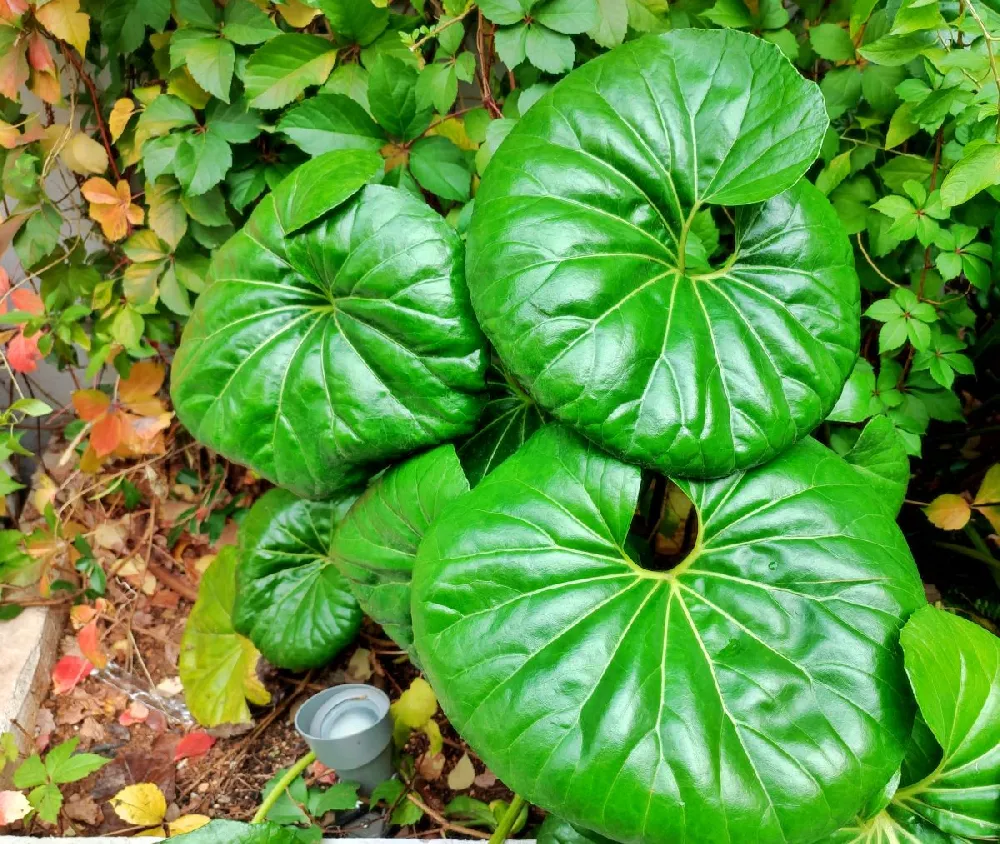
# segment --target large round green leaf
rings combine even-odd
[[[461,240],[439,215],[406,192],[383,186],[368,186],[351,201],[294,234],[286,236],[269,195],[254,212],[246,226],[217,253],[212,264],[213,284],[202,294],[187,325],[174,363],[172,393],[179,417],[199,440],[282,486],[309,497],[326,497],[362,481],[381,465],[407,453],[472,431],[481,408],[486,357],[464,284]]]
[[[896,642],[904,619],[924,601],[921,583],[901,532],[885,509],[877,506],[866,477],[813,439],[804,440],[764,467],[711,483],[681,483],[700,516],[696,550],[670,571],[649,571],[635,564],[626,539],[640,489],[640,471],[590,446],[562,427],[549,425],[434,522],[417,554],[413,602],[415,640],[419,657],[449,719],[504,782],[529,799],[571,821],[621,841],[650,843],[816,842],[846,823],[898,768],[913,720],[913,705]]]
[[[354,499],[354,495],[320,502],[301,499],[284,489],[272,489],[253,505],[240,529],[240,561],[236,573],[237,591],[234,612],[235,630],[247,636],[270,662],[285,669],[300,670],[325,665],[356,637],[361,621],[361,611],[349,585],[332,561],[333,532]]]
[[[469,485],[452,445],[444,445],[391,468],[374,480],[349,511],[336,532],[333,543],[333,551],[336,561],[365,612],[384,628],[385,632],[403,648],[412,650],[412,633],[410,607],[412,570],[418,547],[429,526],[452,501],[468,492]]]
[[[683,30],[640,39],[586,64],[569,75],[527,112],[493,156],[477,195],[468,242],[468,275],[476,314],[506,365],[545,409],[618,456],[674,475],[718,477],[768,460],[819,424],[834,406],[856,358],[859,339],[859,289],[850,244],[829,201],[801,177],[815,157],[828,122],[819,88],[802,78],[774,45],[740,32]],[[716,266],[694,260],[692,225],[706,222],[699,211],[718,204],[735,204],[735,252]]]

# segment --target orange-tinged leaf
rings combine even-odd
[[[56,73],[44,71],[32,71],[29,89],[44,102],[52,105],[60,103],[62,99],[62,94],[59,79]]]
[[[119,396],[123,402],[130,403],[149,398],[155,395],[162,387],[165,377],[165,369],[161,364],[151,361],[142,361],[132,365],[128,378],[122,379],[119,385]]]
[[[116,241],[124,239],[128,233],[128,219],[124,210],[119,206],[114,206],[91,204],[89,210],[90,217],[101,226],[102,231],[109,240]]]
[[[73,655],[67,655],[60,659],[56,664],[52,672],[53,688],[53,693],[57,695],[65,694],[71,691],[93,671],[93,665],[85,658]]]
[[[47,42],[37,30],[29,36],[28,49],[28,60],[31,67],[37,71],[41,71],[54,72],[56,68]]]
[[[216,740],[204,731],[196,731],[184,736],[178,744],[175,750],[174,761],[180,761],[181,759],[200,756],[208,752],[214,744]]]
[[[120,198],[114,186],[107,179],[95,177],[87,180],[81,187],[81,193],[90,203],[113,205],[120,203]]]
[[[20,88],[28,79],[29,69],[22,41],[17,41],[13,46],[0,56],[0,93],[9,99],[17,100]]]
[[[0,19],[9,22],[14,22],[27,11],[28,7],[27,0],[0,0]]]
[[[22,331],[9,342],[7,350],[7,358],[11,368],[20,373],[30,373],[35,371],[39,361],[43,358],[37,346],[42,334],[37,333],[30,337],[25,337]]]
[[[0,120],[0,148],[9,150],[15,148],[20,138],[20,134],[17,127]],[[0,4],[4,1],[0,0]]]
[[[107,665],[107,659],[100,645],[98,624],[96,618],[83,627],[77,635],[77,642],[83,655],[96,668],[100,669]]]
[[[139,826],[152,826],[160,824],[163,820],[167,809],[165,796],[157,785],[150,783],[141,783],[125,787],[108,801],[118,816],[127,823]]]
[[[10,299],[15,309],[34,314],[39,315],[44,313],[44,305],[41,298],[33,291],[24,287],[14,290],[10,295]]]
[[[934,499],[924,510],[928,518],[935,526],[945,530],[960,530],[968,523],[971,513],[971,509],[968,503],[962,496],[954,494],[943,494]]]
[[[36,9],[35,16],[48,32],[57,38],[67,42],[77,49],[79,53],[83,56],[89,38],[90,30],[90,16],[80,11],[80,0],[51,0],[45,5]]]
[[[92,422],[105,413],[110,405],[110,398],[106,393],[95,389],[76,390],[72,394],[72,403],[79,417],[84,421]]]
[[[111,411],[96,420],[91,431],[90,443],[98,457],[105,457],[115,450],[122,441],[125,425],[122,415],[117,411]]]

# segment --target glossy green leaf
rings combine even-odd
[[[416,89],[418,77],[417,69],[390,55],[380,55],[370,69],[368,93],[368,99],[372,115],[385,130],[395,137],[405,141],[419,137],[429,125],[433,111],[431,105],[418,98]]]
[[[287,236],[310,224],[342,204],[384,170],[383,158],[375,151],[357,149],[338,149],[318,156],[295,169],[274,191],[274,203],[278,224]]]
[[[187,196],[197,196],[203,194],[221,182],[232,165],[232,152],[228,143],[214,131],[210,129],[204,132],[190,133],[183,143],[178,146],[174,160],[174,171]]]
[[[995,838],[1000,835],[1000,640],[976,624],[933,607],[925,607],[912,617],[901,634],[907,672],[923,717],[944,752],[936,768],[922,780],[900,790],[893,799],[949,834],[973,838]]]
[[[376,5],[370,0],[315,0],[310,4],[322,9],[336,35],[347,41],[367,45],[374,41],[387,27],[389,20],[389,12],[383,3]]]
[[[249,0],[230,0],[225,4],[222,31],[225,38],[239,45],[254,45],[262,43],[280,34],[280,31],[264,11]]]
[[[668,571],[645,570],[635,562],[627,536],[640,488],[641,470],[606,455],[561,427],[548,426],[435,522],[418,551],[412,604],[417,653],[449,719],[507,786],[568,820],[622,841],[654,843],[741,841],[814,842],[844,825],[898,768],[913,721],[913,708],[896,643],[904,618],[924,602],[922,586],[903,536],[862,475],[813,439],[805,439],[765,466],[713,482],[680,482],[700,518],[697,544],[687,559]]]
[[[216,253],[212,267],[213,282],[199,298],[174,360],[172,394],[178,416],[197,438],[233,460],[249,465],[272,481],[308,497],[326,497],[363,481],[383,464],[416,450],[471,432],[481,409],[485,353],[464,287],[461,240],[440,216],[406,192],[382,186],[368,186],[353,200],[289,238],[278,223],[275,198],[266,196],[243,229]]]
[[[300,499],[285,490],[273,489],[255,502],[240,528],[240,558],[236,574],[237,589],[233,620],[236,631],[248,637],[270,662],[285,669],[298,670],[324,666],[355,638],[361,622],[361,612],[347,582],[334,564],[332,549],[334,530],[355,497],[349,496],[321,502]]]
[[[259,655],[251,642],[235,631],[232,619],[236,592],[235,576],[238,557],[235,546],[226,546],[202,575],[199,587],[199,596],[189,615],[181,642],[179,674],[184,687],[187,705],[192,715],[204,726],[245,723],[251,720],[247,700],[261,704],[269,702],[269,695],[256,678],[255,670]]]
[[[519,386],[512,382],[499,365],[492,365],[487,373],[488,400],[475,432],[457,446],[457,453],[470,484],[474,487],[490,472],[518,450],[545,422],[544,416],[533,400]]]
[[[832,838],[833,844],[957,844],[975,840],[995,840],[1000,832],[1000,640],[970,621],[930,606],[915,612],[900,635],[907,671],[920,708],[901,769],[900,786],[884,810],[870,819],[857,821]]]
[[[445,445],[393,467],[374,481],[347,514],[336,534],[333,545],[338,566],[348,580],[364,611],[385,629],[386,633],[403,648],[412,650],[412,629],[410,615],[410,585],[414,560],[418,546],[429,526],[450,502],[468,492],[469,485],[452,445]]]
[[[894,424],[887,416],[879,415],[871,419],[862,431],[851,451],[844,455],[844,459],[860,471],[866,473],[871,487],[878,493],[877,498],[894,517],[902,507],[910,476],[908,456]]]
[[[190,833],[171,837],[170,841],[181,841],[187,844],[299,844],[300,839],[293,828],[287,828],[272,823],[250,824],[227,820],[213,820],[208,824]]]
[[[247,64],[243,80],[251,106],[263,109],[274,109],[287,105],[310,86],[322,84],[330,73],[336,59],[336,51],[330,42],[317,36],[303,33],[287,33],[278,36],[268,41],[253,54]]]
[[[792,187],[815,157],[827,122],[817,88],[802,78],[774,46],[738,31],[684,31],[634,41],[579,68],[536,103],[510,132],[487,168],[477,195],[468,242],[468,278],[477,315],[508,369],[547,411],[622,458],[674,474],[715,477],[770,459],[821,422],[833,407],[854,364],[859,342],[859,292],[850,244],[830,203],[804,179]],[[688,232],[698,210],[718,203],[736,203],[736,252],[717,267],[702,269],[686,264]]]
[[[409,164],[413,176],[424,189],[446,200],[465,202],[470,198],[473,161],[473,153],[460,149],[449,139],[439,136],[432,136],[418,140],[411,149]]]
[[[377,152],[385,143],[385,135],[379,127],[361,105],[343,94],[322,94],[305,101],[284,114],[278,124],[278,130],[309,155],[316,155],[336,149],[363,149]]]
[[[218,37],[218,33],[194,29],[181,29],[174,33],[170,45],[170,56],[172,68],[186,67],[198,84],[207,92],[228,103],[231,84],[235,67],[235,48],[230,41]]]
[[[613,844],[612,840],[598,834],[573,825],[551,814],[546,817],[536,836],[537,844]]]
[[[1000,183],[1000,143],[983,143],[966,152],[949,172],[941,186],[941,200],[945,207],[950,207],[964,203],[986,188]]]

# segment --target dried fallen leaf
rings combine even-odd
[[[126,786],[108,801],[119,818],[131,824],[142,826],[154,826],[162,823],[167,809],[166,799],[159,787],[151,783],[142,783],[134,785]]]
[[[971,513],[971,509],[968,503],[962,496],[954,494],[945,494],[937,497],[923,510],[931,523],[944,530],[960,530],[968,523]]]
[[[137,723],[142,723],[146,721],[150,714],[149,708],[144,704],[139,701],[132,701],[119,717],[119,723],[123,726],[131,726]]]
[[[204,731],[195,731],[183,737],[175,749],[174,760],[179,761],[182,759],[194,757],[203,755],[209,751],[214,744],[216,740]]]
[[[447,779],[448,787],[454,791],[462,791],[466,790],[472,786],[475,779],[475,770],[472,762],[467,753],[462,756],[448,775]]]
[[[97,803],[88,796],[80,794],[72,794],[63,807],[64,814],[72,820],[95,826],[103,821],[103,813]]]
[[[490,789],[497,783],[497,776],[488,770],[476,776],[473,782],[476,787],[483,789]]]
[[[371,654],[370,650],[363,648],[358,648],[351,657],[346,668],[346,677],[349,682],[354,683],[365,683],[372,677],[372,668],[370,658]]]
[[[197,814],[188,814],[179,817],[168,824],[169,835],[172,837],[192,832],[208,824],[211,820],[208,816]]]
[[[446,763],[446,759],[443,753],[431,754],[425,752],[420,758],[417,764],[417,770],[421,776],[428,781],[436,781],[442,774]]]
[[[71,691],[85,678],[93,671],[94,667],[91,662],[81,656],[67,655],[60,659],[56,664],[52,672],[53,688],[53,693],[57,695],[66,694]]]
[[[26,796],[17,791],[0,791],[0,825],[10,824],[22,819],[33,809]]]

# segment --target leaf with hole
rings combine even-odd
[[[863,475],[813,439],[805,439],[767,465],[712,482],[681,482],[700,519],[694,550],[671,570],[657,570],[629,537],[642,471],[608,456],[560,426],[548,426],[435,521],[417,552],[412,606],[417,653],[447,715],[484,761],[512,789],[574,823],[623,840],[713,842],[749,837],[811,842],[842,827],[897,770],[912,726],[913,706],[895,645],[905,617],[924,602],[922,587],[904,538]]]

